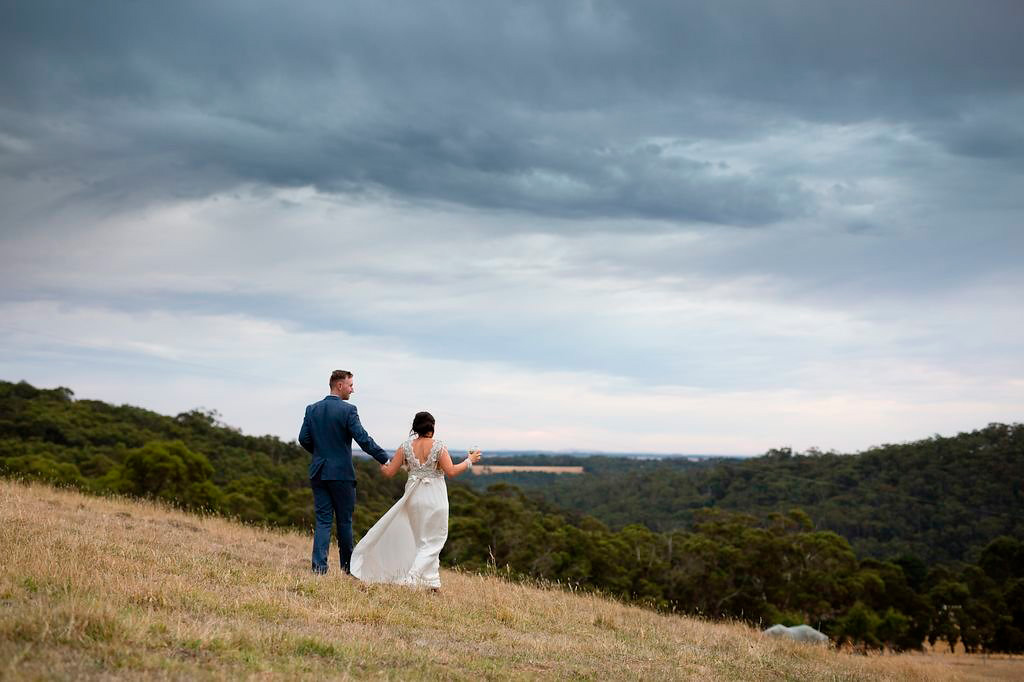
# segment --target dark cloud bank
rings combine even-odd
[[[1024,157],[1024,6],[1017,0],[980,2],[748,2],[437,2],[393,3],[177,2],[5,3],[0,20],[0,172],[11,178],[65,176],[80,179],[86,194],[128,200],[160,194],[203,196],[244,181],[279,186],[312,185],[329,192],[381,192],[407,198],[571,217],[632,217],[758,226],[811,213],[817,200],[802,184],[772,165],[739,168],[696,152],[691,143],[703,141],[755,143],[764,136],[808,123],[887,122],[902,126],[950,154],[1007,164],[1018,174]]]

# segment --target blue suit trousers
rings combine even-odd
[[[340,553],[340,567],[345,573],[349,573],[353,546],[352,518],[356,496],[356,482],[351,480],[321,480],[318,473],[310,482],[314,496],[315,522],[314,539],[312,553],[312,569],[314,573],[325,574],[328,568],[328,556],[332,526],[337,519],[337,535]]]

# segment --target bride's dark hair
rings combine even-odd
[[[425,411],[416,413],[413,420],[410,433],[415,433],[421,437],[425,437],[434,432],[435,424],[435,419],[430,413]]]

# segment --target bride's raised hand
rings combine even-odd
[[[470,451],[467,455],[471,462],[475,464],[480,461],[482,456],[482,452],[476,449]]]

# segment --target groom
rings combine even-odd
[[[344,370],[334,370],[329,379],[330,394],[320,401],[307,406],[298,439],[300,445],[314,455],[308,471],[314,498],[316,521],[312,553],[312,571],[317,574],[326,574],[331,530],[336,516],[341,568],[346,574],[350,572],[350,564],[353,547],[352,516],[355,504],[356,482],[352,458],[351,442],[354,438],[362,450],[384,465],[388,460],[387,453],[373,441],[362,426],[355,406],[346,402],[354,390],[352,373]]]

